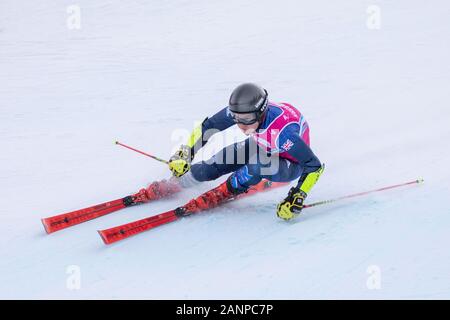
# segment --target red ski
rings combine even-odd
[[[119,210],[131,206],[162,198],[180,191],[182,189],[177,184],[165,180],[153,183],[147,188],[143,188],[138,193],[119,199],[107,202],[71,212],[66,213],[42,219],[41,220],[45,229],[48,234],[94,219]]]
[[[239,195],[233,198],[225,198],[220,196],[221,192],[220,189],[224,187],[225,183],[203,194],[197,198],[193,199],[183,206],[160,214],[108,229],[98,231],[105,244],[110,244],[159,226],[165,224],[172,222],[186,216],[215,207],[230,200],[245,197],[253,194],[257,192],[282,186],[287,185],[286,183],[271,182],[267,180],[263,180],[258,184],[250,188],[248,192]]]

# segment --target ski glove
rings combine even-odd
[[[277,207],[277,216],[282,219],[286,220],[290,220],[300,214],[303,208],[303,203],[307,195],[320,177],[324,170],[324,164],[317,171],[311,172],[307,174],[303,174],[300,178],[297,186],[291,188],[289,192],[287,197],[282,201],[281,201]]]
[[[169,168],[172,172],[175,177],[180,177],[182,176],[190,170],[191,162],[191,148],[190,148],[186,145],[181,145],[179,149],[175,153],[169,160]]]
[[[287,197],[277,205],[277,216],[282,219],[286,220],[290,220],[300,214],[301,210],[302,211],[304,199],[306,198],[306,193],[302,191],[297,187],[292,187],[289,192]]]

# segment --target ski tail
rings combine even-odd
[[[51,217],[40,219],[45,229],[48,234],[73,226],[89,220],[91,220],[121,209],[126,207],[130,200],[128,197],[107,202],[97,205]]]
[[[179,219],[179,217],[174,210],[170,210],[170,211],[136,221],[115,227],[109,229],[103,230],[99,230],[98,232],[105,244],[110,244],[124,239],[143,232],[148,230],[173,221]]]
[[[54,216],[41,219],[43,225],[45,230],[48,234],[91,220],[122,209],[128,207],[160,199],[169,196],[178,192],[181,190],[181,186],[171,181],[162,180],[151,183],[147,188],[143,188],[138,192],[132,195],[119,199],[107,202],[82,209]]]

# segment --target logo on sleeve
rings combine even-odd
[[[293,143],[290,139],[286,139],[288,140],[283,144],[281,148],[285,151],[286,151],[290,150],[293,145]]]

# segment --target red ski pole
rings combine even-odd
[[[316,202],[311,204],[307,204],[302,207],[304,208],[308,208],[319,205],[326,204],[330,203],[349,198],[365,195],[376,192],[378,192],[391,189],[409,185],[416,184],[424,182],[424,180],[422,179],[419,179],[405,183],[389,186],[377,189],[364,192],[357,193],[340,197],[338,198],[327,200]]]
[[[121,143],[119,141],[115,141],[115,145],[116,144],[129,149],[133,151],[137,152],[153,159],[167,164],[169,163],[168,161],[157,157],[144,152],[129,146]]]

